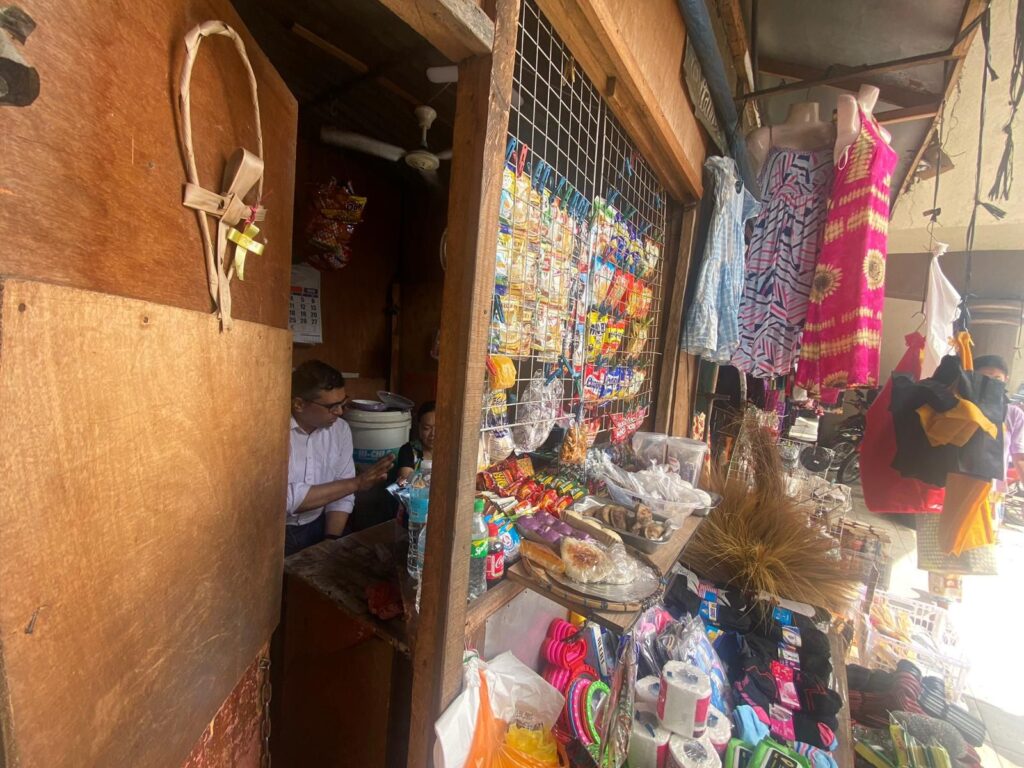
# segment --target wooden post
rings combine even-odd
[[[443,291],[437,407],[437,434],[434,453],[428,537],[422,589],[421,613],[415,640],[408,765],[416,768],[429,765],[435,719],[460,690],[467,604],[469,541],[484,386],[487,336],[493,293],[501,177],[510,106],[520,0],[489,0],[487,9],[494,20],[494,44],[491,53],[468,59],[459,64],[459,71],[448,216],[448,264]]]
[[[660,336],[663,346],[658,382],[658,393],[655,411],[655,431],[668,433],[673,426],[674,403],[678,396],[676,388],[677,368],[681,359],[687,357],[679,348],[684,308],[684,299],[699,206],[691,204],[680,212],[675,212],[671,242],[675,253],[673,273],[666,276],[669,280],[665,285],[666,292],[663,299],[665,321]]]

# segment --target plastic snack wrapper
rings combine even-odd
[[[435,723],[434,765],[439,768],[556,768],[558,761],[545,746],[565,704],[562,694],[511,653],[507,651],[486,663],[474,654],[468,654],[464,668],[464,686],[462,692]],[[510,744],[505,729],[515,726]],[[539,731],[540,735],[531,737],[522,730]]]
[[[513,429],[513,436],[516,447],[519,451],[526,453],[536,450],[546,441],[559,414],[559,399],[562,393],[563,382],[556,378],[549,383],[536,379],[531,381],[521,396],[516,407],[516,425]]]

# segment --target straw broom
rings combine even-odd
[[[828,556],[835,542],[810,526],[807,512],[785,492],[785,478],[776,446],[767,430],[759,429],[752,433],[750,442],[754,487],[750,489],[745,479],[727,480],[720,470],[712,472],[711,487],[723,496],[722,501],[697,530],[682,555],[682,561],[703,577],[754,594],[764,592],[822,607],[841,614],[857,596],[857,584],[839,561]]]

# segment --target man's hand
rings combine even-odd
[[[367,491],[382,482],[386,479],[394,462],[394,455],[388,454],[380,459],[374,464],[356,476],[357,486],[359,491]]]

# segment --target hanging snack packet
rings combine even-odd
[[[622,444],[630,437],[629,424],[625,414],[619,413],[614,413],[610,415],[611,427],[611,442],[614,444]]]
[[[602,352],[605,331],[609,319],[608,315],[604,315],[593,309],[588,315],[587,348],[586,358],[587,362],[595,362]]]
[[[631,367],[625,366],[620,369],[619,398],[624,399],[630,396],[633,385],[634,370]]]
[[[628,274],[622,270],[616,269],[614,273],[611,285],[605,298],[604,305],[608,311],[615,312],[619,312],[619,306],[628,287]]]
[[[598,258],[595,263],[594,273],[592,277],[592,306],[596,308],[600,308],[604,306],[616,272],[614,265]]]
[[[601,396],[607,371],[608,369],[588,364],[585,369],[583,384],[583,397],[585,402],[598,402]]]
[[[602,357],[609,359],[613,357],[619,350],[625,334],[626,324],[626,320],[609,320],[605,327],[601,352]]]
[[[647,317],[651,309],[653,301],[653,287],[648,284],[643,286],[638,307],[635,316],[638,319],[643,319]]]
[[[517,374],[515,364],[508,356],[499,354],[495,355],[490,355],[488,359],[489,382],[491,390],[504,390],[514,385]]]
[[[630,334],[626,346],[626,355],[630,358],[636,358],[642,355],[646,346],[649,337],[650,321],[641,321],[635,320],[631,323],[630,330]]]
[[[620,378],[620,368],[607,369],[603,380],[599,400],[603,402],[617,398]]]
[[[645,287],[644,282],[638,278],[634,278],[626,298],[625,312],[628,317],[632,318],[636,317],[640,309],[642,302],[642,292]]]
[[[506,224],[512,224],[514,212],[516,188],[516,181],[515,170],[507,163],[503,170],[502,181],[502,187],[499,202],[499,217],[501,221]]]
[[[499,230],[496,252],[495,285],[495,293],[501,297],[508,293],[510,274],[510,259],[512,243],[512,237],[506,226],[502,226]]]

